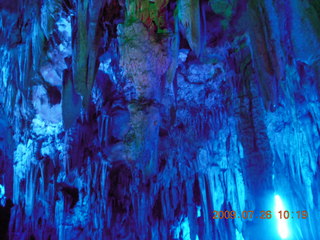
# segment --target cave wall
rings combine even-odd
[[[134,0],[130,1],[104,0],[5,0],[0,2],[0,112],[0,154],[1,214],[6,224],[1,231],[1,238],[20,239],[213,239],[279,239],[275,219],[212,219],[214,211],[272,211],[274,194],[281,195],[290,211],[308,211],[308,218],[289,221],[290,239],[320,239],[319,218],[320,116],[319,101],[320,79],[320,5],[318,1],[306,0],[277,1],[265,0],[176,0]]]

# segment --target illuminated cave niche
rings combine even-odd
[[[281,220],[280,217],[278,214],[279,211],[285,211],[286,209],[280,196],[279,195],[275,195],[275,211],[277,215],[277,225],[278,233],[281,239],[288,239],[289,235],[289,233],[288,220],[283,218]]]

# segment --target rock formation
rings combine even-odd
[[[289,232],[288,239],[320,239],[320,103],[320,2],[315,0],[125,0],[0,0],[0,11],[0,239],[38,240],[49,239],[174,240],[242,240],[268,240],[284,238],[277,230],[277,218],[279,214],[275,210],[275,199],[281,198],[291,217],[286,222]],[[214,220],[214,211],[236,211],[235,219],[223,217]],[[259,218],[267,211],[273,212],[270,219]],[[255,211],[252,218],[243,215],[247,211]],[[300,215],[305,210],[309,216]]]

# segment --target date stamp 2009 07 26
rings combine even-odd
[[[237,219],[235,218],[248,219],[256,218],[265,219],[270,219],[274,216],[280,219],[295,219],[293,218],[300,219],[304,219],[308,218],[308,212],[306,211],[287,211],[289,210],[274,212],[273,212],[269,210],[267,211],[261,211],[257,214],[256,215],[254,211],[242,211],[241,214],[237,214],[237,212],[235,211],[213,211],[213,219]]]

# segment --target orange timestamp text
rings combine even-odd
[[[289,210],[274,212],[269,210],[267,211],[261,211],[257,212],[253,211],[243,211],[240,213],[235,212],[237,211],[231,211],[225,210],[227,211],[213,211],[213,219],[237,219],[235,218],[248,219],[258,218],[261,219],[270,219],[274,216],[278,218],[279,219],[304,219],[308,218],[308,212],[306,211],[287,211]]]

